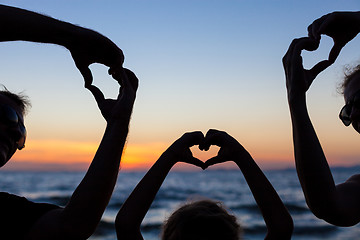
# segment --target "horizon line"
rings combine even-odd
[[[60,164],[62,163],[47,163],[31,162],[13,161],[15,162],[10,162],[0,169],[4,172],[86,172],[90,165],[90,163],[84,162]],[[261,169],[265,171],[287,170],[291,170],[296,169],[295,165],[290,162],[269,161],[265,163],[261,162],[257,163]],[[206,169],[206,170],[211,171],[229,171],[238,170],[238,167],[230,163],[223,163],[223,164]],[[130,167],[125,165],[120,167],[118,171],[125,172],[145,172],[149,170],[151,166],[143,165],[145,166]],[[182,172],[187,172],[204,171],[180,162],[178,165],[174,166],[171,171]],[[332,168],[353,168],[360,167],[360,163],[355,163],[343,164],[336,163],[328,165]]]

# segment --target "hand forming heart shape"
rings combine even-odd
[[[232,137],[225,132],[213,129],[210,129],[207,133],[205,137],[202,132],[198,131],[186,133],[172,144],[165,152],[173,156],[169,158],[173,160],[173,165],[177,162],[183,162],[191,164],[202,168],[203,170],[212,165],[232,160],[235,160],[235,155],[243,154],[246,150]],[[193,156],[190,147],[195,145],[199,145],[199,149],[203,151],[208,151],[211,145],[215,145],[220,147],[218,154],[204,162]]]

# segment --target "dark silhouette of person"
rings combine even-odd
[[[30,202],[26,198],[3,192],[0,192],[0,239],[87,239],[95,230],[108,203],[116,182],[120,162],[128,131],[128,126],[136,93],[137,78],[130,70],[124,69],[125,76],[122,80],[123,84],[117,99],[105,99],[97,87],[91,85],[91,90],[107,123],[106,129],[103,138],[86,174],[72,195],[70,200],[64,208],[49,204]],[[10,159],[17,149],[22,149],[25,143],[26,133],[23,117],[27,103],[22,97],[3,89],[0,93],[0,162],[2,166]]]
[[[308,28],[309,36],[293,40],[287,52],[283,58],[283,63],[285,71],[288,101],[291,115],[293,134],[294,153],[297,172],[306,200],[307,204],[311,210],[317,217],[337,226],[352,226],[360,222],[360,175],[356,175],[352,176],[344,182],[336,185],[334,181],[324,153],[308,114],[306,103],[306,92],[317,75],[333,63],[336,59],[343,47],[357,35],[360,30],[360,12],[334,12],[323,16],[312,23]],[[352,125],[355,130],[360,134],[360,72],[358,67],[353,73],[348,75],[343,84],[343,93],[346,104],[340,112],[340,118],[346,126]],[[320,62],[310,69],[304,69],[302,62],[301,51],[306,50],[312,51],[318,48],[322,34],[329,36],[333,39],[334,45],[330,52],[328,59]]]
[[[1,29],[0,38],[0,42],[5,41],[29,41],[34,42],[56,44],[64,47],[69,50],[77,67],[85,79],[85,85],[88,86],[92,84],[92,75],[88,65],[94,63],[100,63],[109,67],[109,73],[114,74],[117,70],[121,69],[124,59],[122,51],[110,40],[104,36],[92,30],[75,25],[33,12],[0,4],[0,25]]]
[[[158,191],[170,170],[177,162],[185,162],[205,169],[212,165],[229,161],[233,161],[242,171],[265,221],[267,228],[267,234],[265,239],[290,239],[293,231],[293,220],[273,187],[251,156],[236,140],[225,132],[212,129],[208,131],[205,137],[201,132],[192,132],[186,133],[172,144],[160,157],[137,185],[120,209],[116,217],[115,223],[118,240],[134,240],[143,239],[140,230],[140,226]],[[166,240],[200,240],[204,239],[209,240],[217,239],[231,240],[240,239],[241,229],[235,217],[227,212],[225,208],[218,202],[210,200],[202,200],[188,203],[174,212],[164,224],[161,239]],[[199,145],[200,150],[208,150],[212,144],[220,147],[218,154],[204,163],[193,156],[189,148],[195,145]]]
[[[121,157],[128,132],[128,127],[137,90],[138,80],[130,70],[122,68],[123,58],[121,50],[107,38],[93,31],[47,17],[39,14],[16,8],[0,5],[0,41],[9,41],[20,40],[59,44],[69,49],[77,66],[84,77],[86,86],[92,93],[103,116],[107,123],[102,140],[85,176],[75,190],[65,208],[49,204],[32,202],[23,197],[4,192],[0,192],[0,239],[53,239],[87,239],[95,230],[108,203],[116,183]],[[0,167],[7,163],[16,151],[21,149],[25,146],[26,132],[24,121],[24,114],[29,103],[24,96],[15,94],[5,89],[0,91]],[[103,94],[96,86],[92,85],[92,76],[88,66],[95,62],[101,63],[110,67],[109,72],[121,85],[117,99],[105,99]]]

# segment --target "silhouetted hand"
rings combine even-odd
[[[304,38],[294,39],[289,47],[288,51],[282,59],[285,72],[287,90],[289,99],[300,94],[304,94],[309,88],[311,84],[318,74],[332,64],[327,60],[322,61],[318,63],[312,68],[310,70],[304,69],[303,65],[303,61],[301,55],[301,51],[304,50],[313,51],[317,49],[319,44],[319,40],[307,37],[302,37]]]
[[[228,134],[226,132],[213,129],[210,129],[207,133],[203,142],[200,144],[199,149],[207,151],[211,145],[215,145],[221,148],[216,156],[211,158],[205,162],[205,168],[206,168],[212,165],[229,161],[233,161],[239,156],[247,152],[238,141]]]
[[[75,63],[77,67],[81,73],[85,81],[85,87],[91,86],[93,79],[92,74],[88,66],[95,63],[100,63],[105,65],[109,67],[109,74],[113,74],[115,71],[119,71],[124,61],[124,56],[122,50],[115,45],[111,40],[100,34],[94,31],[87,29],[82,29],[80,32],[80,37],[76,38],[70,43],[66,46],[70,51]]]
[[[121,68],[117,73],[113,75],[120,84],[121,81],[121,85],[118,97],[117,99],[106,99],[100,89],[93,85],[87,87],[93,95],[103,116],[107,122],[116,121],[125,117],[127,122],[131,115],[133,107],[134,102],[136,97],[136,93],[138,86],[138,80],[135,74],[130,70]]]
[[[194,157],[190,149],[190,147],[195,146],[193,145],[198,145],[204,140],[204,136],[202,132],[198,131],[194,131],[196,132],[190,132],[186,133],[172,144],[163,154],[164,156],[165,154],[168,159],[171,159],[172,163],[172,164],[176,164],[178,162],[183,162],[191,164],[200,167],[204,170],[204,162],[203,162],[197,158]]]
[[[334,12],[323,16],[312,23],[308,28],[308,33],[309,37],[320,40],[322,33],[332,38],[334,42],[334,45],[331,50],[329,56],[328,60],[332,63],[336,60],[342,48],[357,35],[360,31],[360,12]]]

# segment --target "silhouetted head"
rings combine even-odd
[[[162,240],[240,240],[241,230],[240,226],[237,222],[236,217],[228,213],[222,205],[221,203],[210,200],[199,200],[201,201],[189,202],[182,206],[173,213],[164,224],[162,234]]]
[[[28,101],[27,97],[21,94],[16,94],[9,91],[4,87],[0,92],[0,167],[6,164],[12,156],[15,153],[17,149],[21,149],[24,147],[26,136],[26,129],[25,129],[23,117],[26,112],[28,106],[30,106],[30,102]]]
[[[352,123],[353,128],[360,134],[360,64],[346,74],[343,82],[341,88],[344,98],[346,105],[342,109],[340,113],[340,117],[345,125],[348,126]]]

